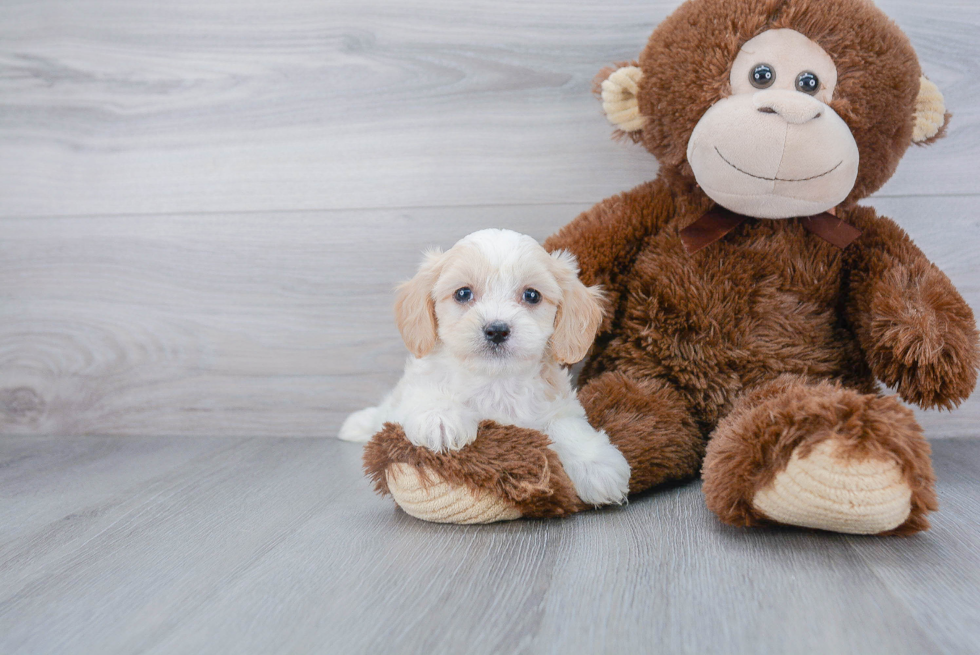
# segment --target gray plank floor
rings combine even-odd
[[[0,653],[405,652],[980,652],[980,440],[980,397],[976,394],[954,413],[918,412],[935,448],[942,508],[930,533],[907,539],[853,538],[800,531],[737,531],[720,526],[705,510],[696,483],[637,498],[628,507],[555,521],[468,528],[420,524],[373,495],[359,472],[359,447],[331,440],[344,414],[375,401],[397,379],[405,352],[390,315],[392,285],[411,274],[421,249],[487,226],[509,227],[543,238],[602,198],[655,176],[657,164],[643,150],[614,142],[588,87],[597,69],[636,56],[652,29],[680,0],[569,0],[563,3],[358,0],[0,0]],[[980,194],[980,3],[961,0],[877,0],[909,35],[955,116],[947,140],[910,150],[893,179],[870,202],[898,221],[953,280],[973,307],[980,308],[979,224],[975,210]]]
[[[17,437],[0,443],[0,653],[437,652],[891,653],[976,652],[980,639],[980,485],[980,440],[934,441],[941,507],[930,532],[909,538],[850,537],[793,530],[742,531],[723,526],[705,509],[697,482],[647,495],[624,507],[552,521],[525,521],[481,527],[424,525],[372,494],[358,471],[360,447],[327,439]]]

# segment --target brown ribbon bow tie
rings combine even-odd
[[[715,206],[690,225],[680,231],[680,236],[688,253],[693,253],[721,239],[750,217],[733,212],[716,204]],[[801,225],[807,230],[839,248],[843,249],[861,235],[861,230],[847,223],[827,211],[819,214],[800,218]]]

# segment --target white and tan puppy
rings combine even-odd
[[[388,422],[400,423],[411,443],[437,451],[460,449],[475,440],[480,421],[487,420],[546,432],[581,500],[594,505],[624,502],[628,489],[630,466],[604,433],[591,427],[571,385],[571,375],[561,365],[576,363],[587,354],[602,318],[601,293],[580,283],[575,257],[565,252],[547,253],[533,238],[507,230],[487,229],[468,235],[446,252],[428,251],[415,277],[398,288],[395,310],[399,329],[413,357],[408,358],[403,378],[380,405],[351,414],[340,429],[340,439],[365,442]]]

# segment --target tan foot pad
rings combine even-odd
[[[905,481],[897,463],[883,460],[850,461],[837,456],[837,442],[829,439],[820,443],[804,458],[799,458],[797,449],[784,471],[778,474],[771,484],[757,492],[753,500],[753,507],[773,520],[786,524],[852,534],[875,534],[896,528],[908,518],[911,507],[911,490]]]
[[[429,522],[463,524],[482,524],[521,518],[521,513],[517,508],[489,493],[479,494],[463,486],[452,486],[434,474],[429,474],[429,479],[434,481],[424,483],[417,468],[408,464],[395,463],[386,472],[388,488],[396,503],[409,515]]]

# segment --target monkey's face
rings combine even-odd
[[[877,191],[892,176],[909,144],[928,145],[944,135],[949,117],[940,90],[924,76],[912,45],[896,24],[868,0],[686,0],[654,30],[638,60],[603,69],[597,77],[605,114],[619,134],[641,144],[659,160],[661,179],[686,194],[695,182],[718,204],[740,213],[765,219],[812,215],[840,205],[849,206]]]
[[[733,62],[730,77],[731,95],[713,104],[695,126],[687,147],[687,158],[699,185],[712,200],[733,211],[750,216],[774,219],[811,215],[826,211],[843,201],[854,187],[859,165],[858,146],[847,124],[830,106],[837,80],[837,69],[831,57],[816,43],[792,29],[771,29],[746,42]]]

